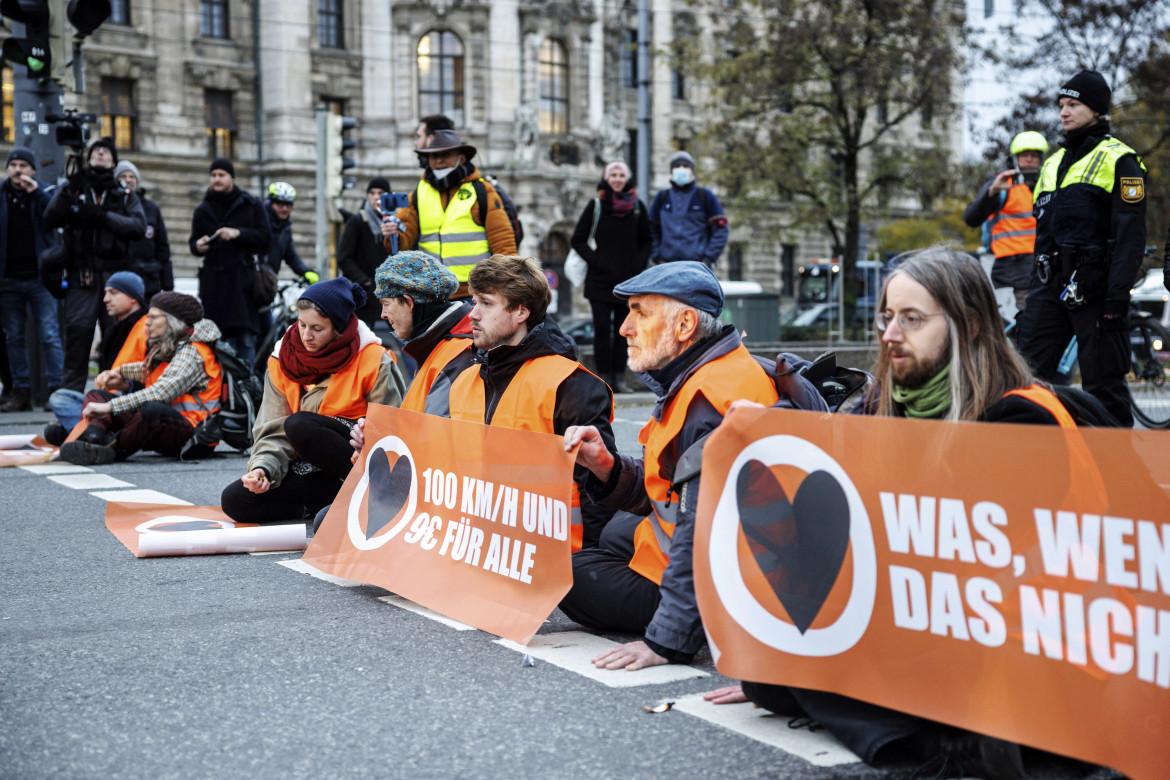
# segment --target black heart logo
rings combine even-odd
[[[838,577],[848,545],[850,520],[848,502],[843,489],[834,477],[825,471],[813,471],[803,480],[792,503],[768,467],[758,460],[751,460],[741,469],[737,481],[737,499],[741,522],[749,547],[766,578],[797,628],[803,635],[814,621]]]
[[[385,450],[378,448],[370,460],[368,479],[369,491],[367,522],[365,533],[366,539],[370,539],[397,517],[408,501],[413,477],[410,461],[404,457],[399,457],[392,470]]]
[[[152,526],[149,531],[173,532],[203,530],[221,530],[222,526],[214,521],[194,519],[186,521],[178,521],[162,525]]]

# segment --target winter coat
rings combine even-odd
[[[38,179],[39,184],[38,189],[28,195],[30,200],[29,211],[34,231],[33,240],[37,255],[57,242],[56,236],[46,223],[44,212],[51,199],[46,183]],[[5,277],[8,245],[8,205],[7,190],[12,185],[6,179],[0,187],[0,278]]]
[[[342,275],[365,288],[367,292],[367,303],[356,311],[359,318],[368,324],[375,322],[380,318],[381,308],[378,299],[374,296],[375,286],[374,275],[376,270],[387,258],[387,251],[383,246],[380,232],[376,239],[369,224],[370,207],[367,203],[345,223],[337,247],[337,262]]]
[[[470,166],[470,172],[461,180],[460,185],[478,180],[482,183],[487,201],[485,209],[486,217],[481,219],[481,211],[478,206],[470,211],[475,224],[484,225],[491,254],[515,255],[517,251],[514,228],[493,185],[484,179],[475,166]],[[401,221],[398,250],[417,248],[419,235],[419,216],[417,210],[417,189],[409,194],[410,206],[396,210],[396,216]],[[439,193],[444,210],[449,206],[451,195],[460,188],[454,187]],[[388,253],[391,248],[388,236],[383,242]],[[422,180],[428,179],[425,173]]]
[[[654,262],[667,262],[681,260],[700,261],[711,267],[717,261],[728,241],[730,232],[728,220],[718,199],[710,190],[692,182],[682,187],[673,184],[667,189],[659,192],[650,205],[649,214],[652,238],[651,257]]]
[[[262,204],[252,195],[237,187],[233,191],[234,196],[218,209],[210,192],[194,211],[189,246],[191,253],[197,256],[196,243],[203,236],[213,234],[218,228],[226,226],[240,229],[239,237],[230,241],[221,240],[209,246],[199,271],[199,295],[207,318],[212,319],[228,336],[234,331],[247,330],[257,334],[259,330],[258,308],[251,297],[252,257],[266,253],[271,243],[271,235]]]
[[[144,238],[130,242],[128,249],[129,270],[133,271],[143,278],[147,304],[153,294],[161,290],[174,290],[174,281],[168,234],[158,204],[144,196],[140,196],[146,223]]]
[[[271,243],[267,251],[266,260],[269,266],[275,273],[279,274],[282,261],[286,263],[296,276],[303,276],[309,269],[300,256],[294,244],[292,231],[291,220],[280,220],[271,209],[271,201],[265,201],[264,210],[268,223],[271,236]]]
[[[109,184],[96,186],[90,177],[78,185],[67,183],[57,190],[45,210],[45,225],[50,228],[64,228],[69,270],[74,277],[85,269],[92,273],[111,273],[128,269],[128,248],[130,243],[144,237],[146,226],[145,214],[140,200],[133,190],[117,183],[109,175]],[[98,204],[98,216],[90,217],[83,212],[93,203]]]
[[[584,297],[590,301],[620,302],[611,292],[616,285],[635,276],[646,268],[649,259],[651,239],[647,209],[641,201],[637,201],[632,211],[623,216],[614,216],[612,209],[612,188],[602,180],[599,189],[602,212],[594,234],[597,250],[589,249],[588,240],[594,217],[594,209],[598,199],[591,199],[584,209],[570,240],[571,247],[585,259],[588,267],[584,288]]]

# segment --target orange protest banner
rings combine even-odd
[[[777,410],[736,410],[706,443],[695,536],[695,581],[700,609],[720,672],[735,678],[829,691],[1005,739],[1112,767],[1140,780],[1164,777],[1170,758],[1170,455],[1170,436],[1162,432],[886,419]]]
[[[58,448],[48,444],[40,435],[29,434],[0,435],[0,467],[30,465],[48,462],[56,455]]]
[[[108,502],[106,513],[106,527],[137,557],[173,556],[278,551],[304,550],[308,542],[304,523],[261,526],[254,524],[237,523],[224,514],[220,507],[200,507],[180,505]]]
[[[302,560],[335,576],[377,585],[457,620],[520,643],[526,644],[571,587],[570,542],[570,511],[573,453],[565,453],[560,436],[481,425],[372,404],[366,417],[364,449]]]

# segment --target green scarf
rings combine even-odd
[[[905,416],[912,418],[939,418],[945,415],[951,404],[949,383],[950,363],[919,388],[907,389],[896,385],[892,386],[892,397],[895,402],[903,406]]]

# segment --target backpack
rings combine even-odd
[[[1051,389],[1078,427],[1121,427],[1120,423],[1107,409],[1098,398],[1084,390],[1065,385],[1057,385],[1053,384]]]
[[[514,202],[507,193],[496,181],[496,177],[492,175],[489,180],[501,199],[503,207],[513,227],[517,248],[525,235],[518,214],[518,210]],[[487,200],[486,191],[482,179],[476,179],[473,183],[479,207],[480,223],[486,225]]]
[[[197,425],[193,434],[183,446],[180,453],[180,460],[192,460],[209,456],[219,441],[223,441],[233,448],[243,452],[252,446],[252,431],[263,394],[263,379],[253,374],[249,368],[236,354],[232,347],[223,340],[217,340],[212,346],[212,350],[222,370],[222,386],[219,410],[211,414]]]

